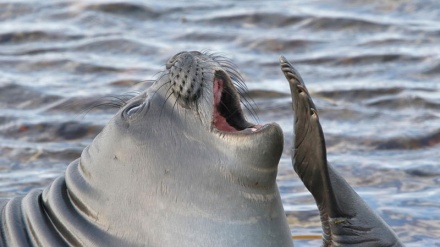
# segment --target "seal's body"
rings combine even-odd
[[[0,243],[5,246],[292,246],[292,240],[275,181],[278,163],[283,149],[283,133],[277,124],[257,125],[248,122],[244,119],[234,81],[240,81],[240,77],[229,63],[222,58],[196,52],[181,52],[168,61],[166,73],[147,90],[129,101],[113,118],[103,130],[83,152],[80,158],[69,165],[64,176],[57,179],[43,191],[34,191],[24,197],[15,198],[7,202],[1,202]]]
[[[64,176],[57,179],[42,192],[36,190],[23,197],[18,197],[8,201],[0,201],[0,245],[5,246],[225,246],[292,246],[292,240],[275,181],[278,163],[283,149],[283,133],[277,124],[257,125],[245,121],[240,105],[240,97],[233,83],[241,83],[240,76],[226,59],[198,52],[182,52],[171,58],[166,65],[166,73],[147,90],[129,101],[113,118],[82,154],[80,158],[69,165]],[[281,58],[281,68],[290,84],[295,118],[295,135],[292,160],[296,171],[317,202],[322,221],[324,246],[402,246],[395,234],[380,217],[376,215],[339,174],[327,163],[324,137],[315,106],[300,76],[286,59]]]

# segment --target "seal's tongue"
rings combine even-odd
[[[219,130],[229,132],[233,132],[238,130],[232,126],[227,122],[226,118],[221,115],[218,109],[219,104],[221,104],[221,99],[223,90],[223,86],[224,82],[223,80],[219,78],[215,78],[214,81],[213,86],[214,98],[214,109],[213,122],[215,127]]]

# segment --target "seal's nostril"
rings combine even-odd
[[[182,54],[187,53],[189,52],[184,51],[182,52],[180,52],[175,55],[168,60],[166,64],[166,69],[171,69],[171,68],[176,62]]]
[[[197,56],[203,55],[201,52],[197,51],[190,51],[192,52],[188,52],[191,54]]]

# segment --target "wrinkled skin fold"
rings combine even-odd
[[[382,246],[403,246],[392,230],[361,198],[327,161],[325,141],[322,128],[319,122],[318,112],[300,75],[292,65],[282,56],[280,60],[281,69],[290,85],[294,115],[294,130],[295,134],[292,151],[292,161],[294,169],[313,196],[317,204],[320,213],[323,231],[323,246],[369,246],[373,247]]]

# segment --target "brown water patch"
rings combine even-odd
[[[119,3],[111,3],[91,4],[84,7],[88,10],[103,12],[107,14],[111,14],[116,16],[132,18],[141,19],[147,19],[158,18],[160,15],[160,13],[145,5],[141,4],[129,3],[125,3],[121,2]]]

